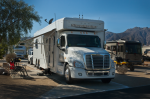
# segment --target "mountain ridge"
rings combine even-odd
[[[115,33],[108,31],[105,33],[105,37],[106,41],[118,40],[119,39],[124,39],[128,41],[130,40],[139,41],[144,45],[150,45],[150,26],[149,28],[147,27],[142,28],[140,27],[136,27],[128,29],[127,30],[121,33]]]

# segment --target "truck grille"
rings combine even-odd
[[[86,55],[86,65],[87,69],[105,69],[109,68],[109,55]]]

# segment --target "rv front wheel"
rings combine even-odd
[[[71,84],[72,82],[71,76],[71,72],[68,65],[67,64],[65,71],[65,73],[66,83]]]
[[[28,65],[30,63],[29,59],[28,61]]]

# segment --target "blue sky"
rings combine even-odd
[[[27,4],[32,5],[34,5],[35,11],[37,11],[40,16],[42,17],[41,22],[42,20],[41,25],[38,23],[34,22],[32,31],[28,34],[32,36],[33,36],[34,33],[39,30],[43,28],[48,25],[44,20],[46,19],[48,20],[52,18],[55,18],[54,13],[56,13],[56,20],[65,17],[74,17],[78,18],[80,13],[81,15],[83,12],[83,18],[86,19],[103,20],[105,24],[105,29],[109,29],[107,30],[115,33],[119,33],[123,32],[127,29],[137,27],[150,27],[150,0],[24,0]]]

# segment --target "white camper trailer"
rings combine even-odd
[[[33,58],[33,63],[36,67],[50,70],[50,71],[61,75],[65,75],[67,84],[68,83],[72,83],[73,79],[100,79],[105,83],[109,83],[115,76],[115,70],[114,63],[111,59],[109,53],[103,48],[105,39],[104,40],[105,37],[104,22],[99,20],[77,19],[79,18],[63,18],[58,20],[57,20],[51,24],[50,24],[46,27],[34,33],[34,37]]]
[[[26,47],[25,46],[17,45],[19,46],[14,46],[14,52],[18,58],[24,58],[24,55],[26,55]]]
[[[27,52],[28,54],[28,63],[32,65],[33,63],[33,48],[29,48]]]

